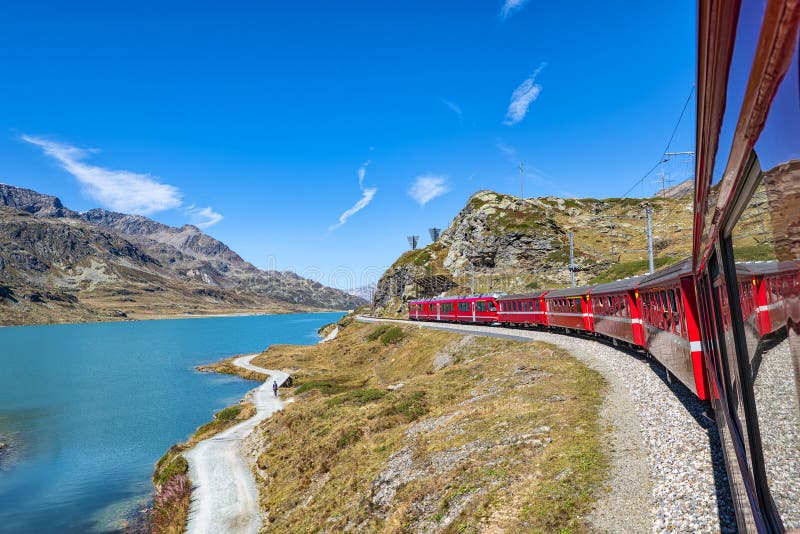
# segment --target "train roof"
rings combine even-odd
[[[546,296],[547,298],[551,298],[582,296],[588,293],[595,286],[587,285],[583,285],[585,286],[574,287],[555,290],[549,291]]]
[[[784,272],[793,270],[797,270],[797,265],[795,262],[787,261],[782,262],[774,261],[759,261],[755,262],[736,262],[737,272],[739,272],[743,269],[752,274],[759,275],[771,274],[779,272]]]
[[[532,299],[539,298],[549,292],[546,290],[539,291],[529,293],[511,294],[503,295],[497,299],[500,300],[504,300],[527,299]]]
[[[665,284],[666,283],[677,281],[682,277],[692,274],[692,266],[691,259],[688,258],[672,265],[648,275],[644,275],[638,286],[640,288],[646,288]]]
[[[615,293],[630,290],[636,289],[646,275],[640,275],[594,286],[591,291],[592,295],[600,293],[601,294]]]
[[[457,295],[437,297],[412,299],[408,303],[427,302],[432,302],[449,301],[469,299],[490,298],[499,298],[506,294],[502,293],[490,293],[486,294],[466,295]]]

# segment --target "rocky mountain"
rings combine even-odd
[[[58,322],[127,316],[142,317],[183,314],[249,311],[285,311],[309,309],[350,309],[364,303],[363,299],[298,276],[291,272],[263,271],[245,261],[226,245],[190,225],[174,228],[141,216],[116,213],[100,209],[79,213],[64,207],[59,198],[0,183],[0,324],[18,324],[38,322]]]
[[[499,291],[515,292],[568,286],[570,282],[569,235],[573,235],[577,284],[610,280],[647,271],[646,208],[651,208],[656,264],[664,265],[687,256],[691,248],[692,196],[684,194],[653,198],[568,199],[553,197],[523,199],[490,191],[480,191],[472,197],[435,242],[420,249],[404,253],[380,279],[375,296],[375,305],[386,314],[400,313],[407,298],[445,294],[467,294],[473,289],[477,292]]]

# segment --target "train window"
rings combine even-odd
[[[485,312],[486,310],[486,301],[478,301],[476,304],[476,311],[481,312]]]
[[[489,311],[494,312],[496,311],[496,307],[494,302],[493,301],[489,301],[488,303],[488,307]]]
[[[800,405],[797,378],[800,374],[800,333],[797,328],[787,328],[787,324],[799,324],[800,296],[792,287],[800,280],[800,240],[796,230],[800,221],[800,159],[791,157],[784,160],[787,130],[775,128],[774,146],[760,143],[756,149],[763,148],[774,167],[762,171],[760,159],[753,154],[750,161],[735,224],[729,231],[730,250],[739,282],[730,284],[729,302],[739,302],[739,314],[732,310],[736,326],[739,361],[748,377],[756,421],[751,421],[751,443],[759,452],[754,461],[754,467],[764,503],[771,498],[786,530],[800,529],[800,486],[797,482],[800,478]],[[800,120],[800,108],[796,102],[792,120]],[[762,457],[763,466],[759,466],[758,456]]]

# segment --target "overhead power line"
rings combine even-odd
[[[670,147],[676,133],[693,95],[696,87],[693,85],[687,98],[680,115],[667,144],[664,150],[656,163],[621,196],[624,198],[638,186],[663,162],[667,152],[669,152]]]

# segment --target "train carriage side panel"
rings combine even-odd
[[[596,286],[591,289],[591,309],[594,331],[608,337],[644,347],[643,337],[641,333],[641,321],[635,295],[636,288],[641,277],[635,277]]]
[[[555,290],[548,292],[545,298],[547,306],[547,321],[549,326],[567,328],[582,331],[592,331],[591,305],[589,296],[590,286]]]

